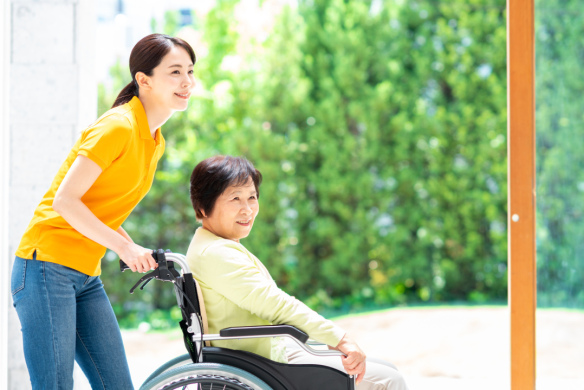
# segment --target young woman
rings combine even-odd
[[[165,144],[160,128],[174,112],[185,110],[194,84],[193,69],[196,60],[192,47],[182,39],[153,33],[139,41],[132,50],[129,63],[132,80],[120,93],[111,109],[83,132],[59,170],[49,189],[36,209],[17,249],[11,283],[14,304],[22,326],[25,358],[33,389],[72,389],[74,360],[79,364],[94,389],[133,389],[119,327],[99,276],[101,272],[100,262],[107,248],[111,249],[136,272],[144,272],[156,266],[150,250],[133,242],[121,225],[136,205],[150,189],[158,161],[163,153]]]
[[[216,156],[200,162],[193,171],[190,186],[191,200],[198,220],[202,221],[202,227],[197,229],[187,252],[187,259],[194,276],[200,285],[206,309],[209,333],[219,333],[220,329],[235,326],[286,324],[295,326],[313,338],[345,353],[347,357],[313,357],[293,343],[286,343],[276,338],[264,338],[218,341],[210,342],[214,346],[249,351],[279,362],[298,364],[302,363],[327,365],[356,376],[358,390],[386,389],[390,390],[408,390],[404,380],[393,364],[375,359],[367,359],[364,353],[346,332],[331,321],[327,320],[278,287],[261,261],[245,248],[239,241],[249,235],[259,210],[259,187],[263,176],[244,157]]]

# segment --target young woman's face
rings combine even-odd
[[[259,206],[257,193],[253,182],[251,178],[242,186],[229,186],[217,199],[215,205],[211,213],[203,217],[203,228],[204,228],[223,238],[229,239],[237,242],[241,239],[247,237],[251,231],[255,218],[259,211]]]
[[[152,77],[150,75],[151,85],[151,94],[160,107],[165,107],[171,110],[184,111],[188,106],[188,101],[195,84],[194,80],[193,69],[194,65],[189,55],[185,49],[179,46],[174,46],[165,56],[157,67],[153,69]]]

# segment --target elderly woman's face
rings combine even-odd
[[[250,177],[245,185],[239,186],[229,186],[217,199],[214,208],[210,214],[203,217],[203,228],[208,230],[221,237],[239,242],[240,239],[248,236],[252,228],[255,218],[259,211],[259,206],[257,193],[253,182]]]

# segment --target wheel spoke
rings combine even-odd
[[[258,389],[252,383],[248,384],[244,383],[237,378],[228,375],[206,374],[194,373],[189,376],[188,371],[185,376],[173,379],[165,384],[159,383],[156,387],[156,389],[167,390],[235,390],[251,390]]]

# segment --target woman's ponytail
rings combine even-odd
[[[134,96],[138,96],[138,92],[137,85],[135,81],[132,81],[122,89],[120,93],[118,95],[112,107],[113,108],[118,106],[129,102]]]

